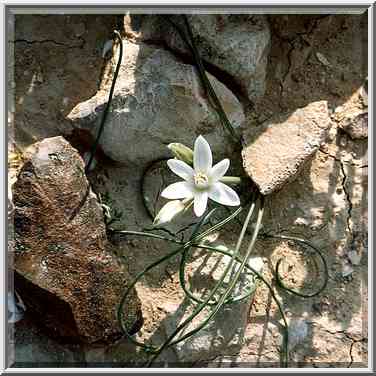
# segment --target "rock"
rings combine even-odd
[[[351,356],[353,361],[351,364],[351,368],[367,368],[368,366],[368,343],[367,339],[364,339],[360,341],[353,342],[353,345],[351,349]]]
[[[339,127],[343,129],[352,139],[363,139],[368,137],[368,111],[357,111],[357,112],[349,114],[342,119],[339,123]]]
[[[69,134],[71,130],[70,123],[64,118],[76,104],[92,96],[98,88],[103,68],[103,59],[101,55],[101,47],[107,39],[112,38],[112,31],[116,24],[117,15],[68,15],[64,14],[46,15],[35,15],[19,14],[15,16],[14,44],[11,39],[9,45],[14,55],[14,60],[9,67],[10,71],[14,72],[15,87],[9,88],[13,100],[10,105],[12,115],[16,114],[13,119],[16,144],[23,148],[43,138]]]
[[[286,183],[295,179],[304,164],[318,149],[324,140],[330,125],[328,110],[326,101],[318,101],[310,104],[303,108],[299,109],[294,112],[286,119],[286,115],[277,117],[264,123],[256,128],[250,128],[245,130],[244,135],[247,145],[243,150],[242,154],[244,167],[246,172],[256,184],[262,194],[267,195],[279,189]]]
[[[191,147],[197,136],[202,133],[215,150],[225,152],[230,137],[221,124],[214,109],[210,106],[204,93],[198,76],[193,66],[181,63],[170,52],[143,44],[134,44],[127,41],[123,44],[126,51],[117,81],[113,99],[100,144],[105,154],[116,161],[122,162],[135,163],[139,166],[169,155],[166,145],[172,142],[179,142]],[[101,119],[104,107],[108,99],[108,91],[103,89],[90,99],[77,105],[68,116],[74,127],[87,129],[95,136]],[[232,93],[222,84],[213,77],[209,75],[212,84],[227,113],[232,125],[237,129],[244,120],[244,115],[240,104]]]
[[[70,337],[89,343],[100,340],[110,340],[120,335],[116,312],[121,296],[127,285],[129,277],[125,269],[110,251],[110,246],[107,240],[102,209],[90,187],[84,173],[84,164],[77,151],[61,137],[55,137],[36,143],[27,150],[26,160],[14,185],[13,199],[15,204],[14,225],[15,239],[14,256],[15,286],[29,311],[34,312],[52,332],[59,336]],[[129,299],[130,303],[125,309],[125,316],[130,324],[135,324],[140,310],[140,302],[135,294]]]
[[[76,344],[60,343],[54,339],[50,338],[31,318],[26,315],[25,319],[15,325],[14,333],[10,339],[10,349],[9,360],[13,367],[18,367],[22,368],[27,367],[61,367],[62,364],[73,367],[84,366],[85,360],[80,344]]]
[[[358,254],[358,252],[354,250],[352,250],[348,252],[347,256],[350,261],[352,265],[358,265],[360,264],[362,255],[360,254]]]
[[[127,52],[117,80],[110,111],[100,143],[105,154],[116,161],[137,163],[139,165],[168,155],[167,144],[171,142],[180,142],[191,146],[197,135],[204,134],[209,142],[220,150],[229,137],[222,127],[213,108],[211,108],[204,94],[197,74],[192,66],[180,63],[171,53],[141,44],[134,44],[126,42],[124,47]],[[101,90],[92,98],[76,106],[69,115],[74,127],[88,129],[95,136],[102,116],[103,109],[108,97],[107,90]],[[245,118],[241,107],[234,95],[222,84],[210,75],[211,81],[234,127],[238,128]]]
[[[240,348],[243,344],[244,334],[246,327],[249,309],[253,299],[253,293],[245,299],[222,306],[216,316],[210,321],[206,327],[192,336],[174,345],[179,361],[193,362],[206,359],[210,359],[219,354],[227,353]],[[190,266],[197,270],[189,277],[189,285],[196,287],[193,291],[195,296],[205,296],[214,285],[218,282],[230,259],[228,256],[212,256],[208,257],[198,254],[198,256]],[[171,335],[178,325],[182,323],[192,312],[196,306],[185,301],[180,304],[176,305],[167,302],[163,302],[162,307],[170,315],[163,321],[167,337]],[[239,296],[255,287],[256,282],[253,273],[249,272],[243,272],[239,282],[235,288],[235,296]],[[210,312],[204,309],[204,314],[200,313],[181,333],[177,338],[194,329],[203,322]],[[250,259],[249,264],[259,271],[261,271],[263,264],[262,259],[258,257]],[[227,287],[230,279],[227,277],[225,285]]]
[[[343,278],[347,278],[347,277],[351,276],[354,271],[354,270],[352,266],[349,262],[345,261],[344,260],[342,267],[342,276]]]
[[[290,351],[292,350],[298,345],[304,342],[309,332],[309,327],[306,320],[305,319],[297,318],[293,318],[289,324],[289,347]]]
[[[323,64],[323,65],[327,67],[331,67],[331,64],[325,56],[319,52],[318,53],[317,51],[316,56],[319,62]]]
[[[242,90],[249,99],[253,100],[263,95],[265,90],[266,71],[269,52],[271,35],[268,23],[265,17],[261,15],[221,14],[198,14],[196,15],[187,15],[198,50],[202,59],[229,75]],[[172,50],[191,56],[191,52],[187,48],[178,32],[162,17],[151,16],[127,15],[125,19],[125,33],[139,40],[150,40],[163,39]],[[183,27],[182,17],[172,16],[172,20]]]

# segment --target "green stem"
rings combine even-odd
[[[231,293],[237,283],[241,273],[248,262],[256,240],[258,231],[260,227],[261,221],[263,214],[263,207],[262,205],[259,211],[255,230],[246,254],[240,266],[237,270],[229,285],[219,300],[217,305],[210,314],[205,321],[191,332],[186,334],[177,341],[173,343],[177,343],[183,340],[189,336],[202,329],[217,313],[227,298]],[[247,227],[254,208],[253,206],[248,214],[243,226],[241,234],[239,238],[237,246],[234,252],[235,258],[238,253]]]
[[[164,240],[172,242],[176,244],[184,244],[184,243],[164,236],[149,232],[134,231],[128,230],[111,230],[112,233],[116,233],[126,235],[141,236],[153,238],[157,239]]]
[[[238,254],[245,234],[245,232],[251,217],[255,206],[253,202],[252,204],[245,221],[240,235],[235,249],[230,261],[227,266],[223,274],[218,282],[206,299],[200,304],[198,306],[189,317],[180,324],[168,338],[149,361],[148,366],[150,367],[160,354],[167,346],[171,346],[194,334],[205,326],[206,326],[210,319],[206,321],[197,328],[186,334],[182,337],[177,340],[172,341],[174,337],[190,323],[208,304],[217,291],[222,285],[228,273],[232,268],[234,264],[234,261]]]
[[[104,129],[105,122],[107,117],[112,100],[113,95],[116,82],[120,68],[122,60],[123,52],[123,46],[121,37],[120,33],[116,30],[113,31],[119,41],[120,49],[118,61],[110,90],[109,96],[102,118],[96,139],[92,146],[90,153],[90,157],[85,169],[86,174],[90,169],[92,163],[99,143],[100,138]]]
[[[227,129],[236,142],[240,141],[225,112],[206,74],[203,62],[197,48],[192,31],[187,16],[183,15],[184,20],[188,33],[189,38],[191,43],[191,50],[193,53],[199,72],[199,73],[204,85],[207,89],[214,103],[214,106],[225,129]]]
[[[150,352],[155,352],[156,350],[153,346],[149,346],[135,340],[129,333],[124,321],[123,312],[123,308],[125,304],[127,298],[129,294],[139,280],[150,270],[161,263],[167,260],[181,252],[187,247],[189,247],[196,242],[199,242],[204,237],[222,227],[239,214],[242,208],[240,206],[235,212],[206,231],[204,233],[197,236],[190,241],[183,244],[179,247],[165,256],[159,259],[147,267],[137,275],[133,281],[128,287],[125,292],[120,302],[117,313],[117,317],[121,328],[124,333],[128,339],[136,345],[141,347]],[[129,235],[142,236],[146,236],[158,239],[164,240],[173,241],[173,239],[169,239],[159,235],[151,233],[144,233],[136,231],[129,231],[113,230],[114,233],[121,233]],[[213,211],[208,214],[211,215]]]
[[[292,289],[286,286],[282,281],[282,279],[279,273],[279,269],[280,265],[283,260],[282,258],[277,261],[275,273],[277,284],[283,289],[297,296],[304,298],[310,298],[314,297],[318,295],[326,288],[328,281],[329,277],[328,268],[326,261],[323,255],[320,250],[311,243],[303,239],[284,235],[280,235],[266,234],[265,237],[277,238],[282,239],[295,241],[295,242],[309,246],[312,249],[318,254],[324,266],[324,281],[322,285],[316,292],[309,294],[304,294],[298,291]]]
[[[200,78],[205,91],[209,96],[209,100],[211,100],[211,103],[216,111],[224,127],[230,134],[236,143],[243,140],[238,137],[225,112],[207,76],[202,60],[195,44],[194,38],[187,17],[183,15],[188,35],[188,38],[184,31],[174,22],[167,16],[167,21],[174,27],[191,52],[195,60],[199,75]]]
[[[151,269],[176,255],[185,248],[182,246],[176,249],[165,256],[159,259],[151,264],[138,274],[130,285],[129,285],[120,302],[117,313],[117,317],[120,324],[122,330],[128,339],[136,345],[143,348],[149,352],[153,352],[157,350],[152,346],[146,345],[134,339],[128,332],[128,330],[124,321],[123,312],[123,308],[127,298],[129,294],[139,280]]]
[[[179,276],[180,284],[184,291],[187,296],[198,303],[204,304],[206,302],[207,305],[216,305],[219,303],[215,300],[212,302],[200,299],[195,297],[189,290],[186,285],[185,276],[185,267],[187,258],[190,248],[186,248],[183,252],[179,270]],[[234,253],[237,258],[237,253],[243,240],[248,223],[253,212],[255,206],[255,202],[252,202],[246,221],[244,224],[235,249]]]

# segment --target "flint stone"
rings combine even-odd
[[[15,240],[14,255],[15,284],[28,310],[35,313],[51,331],[51,334],[90,343],[100,340],[110,341],[121,334],[116,316],[116,312],[122,293],[126,289],[129,277],[124,267],[110,251],[110,246],[107,240],[102,209],[90,187],[84,172],[84,163],[76,150],[63,137],[55,137],[36,143],[27,149],[25,162],[14,185],[13,197],[15,206],[14,223]],[[129,304],[125,309],[125,316],[131,325],[139,319],[140,301],[134,293],[129,300]]]
[[[153,160],[170,156],[166,145],[173,142],[179,142],[191,147],[197,136],[202,134],[214,148],[214,152],[226,154],[230,137],[221,124],[216,112],[210,105],[202,88],[197,72],[193,66],[181,63],[170,52],[143,44],[134,44],[124,40],[125,54],[116,84],[111,106],[100,142],[100,146],[106,155],[117,162],[134,163],[140,166]],[[105,105],[108,100],[108,87],[102,89],[92,98],[77,105],[68,116],[75,128],[86,129],[96,136]],[[210,80],[233,126],[238,129],[244,120],[244,115],[241,105],[233,94],[222,84],[209,74]]]
[[[306,161],[310,159],[324,141],[331,123],[329,115],[326,101],[318,101],[310,104],[303,108],[297,110],[287,117],[285,116],[278,116],[271,120],[267,121],[258,127],[246,129],[244,133],[244,137],[247,146],[242,150],[243,164],[246,172],[258,187],[262,194],[267,195],[279,189],[285,184],[294,180]]]
[[[270,49],[271,34],[266,17],[262,15],[220,14],[200,14],[187,16],[198,51],[202,59],[229,75],[248,97],[252,101],[265,93],[265,82],[268,57]],[[185,55],[192,55],[179,34],[169,23],[166,19],[167,16],[141,15],[128,14],[124,19],[124,26],[126,34],[137,41],[148,41],[163,40],[172,50]],[[184,29],[183,18],[169,15],[169,17]]]

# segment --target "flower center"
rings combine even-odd
[[[199,172],[194,175],[194,182],[197,188],[202,189],[204,189],[208,187],[209,185],[209,179],[207,175],[201,172]]]

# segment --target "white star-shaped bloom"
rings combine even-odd
[[[173,172],[185,181],[174,183],[165,188],[161,194],[162,197],[169,199],[175,199],[190,198],[194,200],[194,212],[198,217],[202,216],[206,209],[209,198],[223,205],[230,206],[236,206],[240,205],[240,199],[235,191],[220,181],[227,171],[229,167],[230,163],[229,159],[224,159],[212,167],[212,153],[208,142],[200,135],[196,140],[194,145],[193,168],[183,161],[175,159],[170,159],[167,163],[169,167]]]

